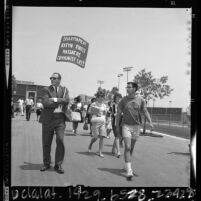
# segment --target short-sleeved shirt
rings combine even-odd
[[[133,125],[139,125],[142,123],[141,120],[141,114],[144,114],[147,110],[145,101],[142,97],[138,96],[135,96],[135,98],[132,98],[128,96],[124,96],[120,102],[119,101],[118,107],[123,113],[123,115],[122,124]]]
[[[102,119],[103,119],[104,123],[105,121],[105,117],[107,110],[106,105],[103,103],[101,103],[101,104],[97,102],[94,102],[90,105],[89,110],[89,111],[87,112],[92,113],[92,120],[93,118],[93,117],[97,117],[97,115],[96,114],[92,112],[92,109],[93,107],[97,109],[98,112],[98,116]]]

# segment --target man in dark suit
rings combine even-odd
[[[66,87],[62,87],[60,84],[61,80],[61,75],[58,73],[53,73],[51,77],[50,78],[51,82],[51,86],[47,87],[44,88],[43,101],[42,101],[44,108],[42,112],[40,117],[39,122],[42,123],[42,134],[43,156],[43,161],[44,165],[41,169],[41,171],[45,171],[50,168],[51,158],[50,151],[51,153],[51,146],[54,133],[56,134],[56,141],[57,147],[56,145],[55,160],[55,164],[54,168],[56,172],[57,172],[63,175],[64,171],[61,165],[64,159],[65,149],[65,147],[63,142],[64,134],[65,126],[66,128],[65,121],[66,120],[65,111],[69,103],[69,97],[68,90]]]

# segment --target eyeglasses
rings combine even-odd
[[[132,87],[125,87],[128,88],[134,88]]]
[[[55,80],[59,78],[51,77],[50,76],[50,80]]]

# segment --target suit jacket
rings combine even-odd
[[[56,97],[56,93],[53,86],[51,84],[51,86],[43,88],[43,99],[42,101],[44,108],[40,116],[39,122],[42,123],[49,123],[54,117],[53,113],[56,107],[57,108],[60,104],[62,107],[62,111],[64,114],[67,109],[69,102],[69,95],[67,87],[66,90],[65,97],[64,95],[65,87],[59,86],[59,90],[57,92],[57,97]],[[48,99],[50,98],[54,98],[54,97],[57,98],[57,102],[53,102]]]

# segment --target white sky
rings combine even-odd
[[[189,25],[187,22],[191,20],[191,9],[175,8],[98,8],[42,7],[13,7],[12,54],[12,68],[17,80],[30,81],[42,85],[50,85],[49,78],[53,72],[59,72],[62,76],[62,85],[68,87],[71,98],[80,94],[94,95],[99,85],[96,80],[104,80],[102,87],[109,90],[118,85],[118,80],[117,76],[120,72],[124,74],[120,81],[120,91],[124,96],[127,76],[122,67],[133,66],[132,70],[129,74],[129,81],[131,81],[136,73],[144,68],[152,73],[155,78],[168,75],[168,83],[174,90],[170,96],[161,100],[159,98],[155,103],[155,107],[181,107],[185,110],[190,101],[190,75],[186,75],[186,71],[191,69],[186,64],[191,62],[189,51],[189,43],[187,39],[190,33],[188,29]],[[56,62],[56,57],[62,36],[67,36],[70,35],[75,35],[80,37],[89,42],[89,48],[85,67],[84,69],[74,64],[67,62]],[[168,102],[171,101],[171,106]],[[149,105],[152,106],[152,101]]]

